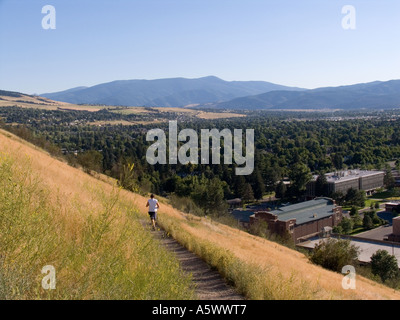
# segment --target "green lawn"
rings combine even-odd
[[[393,192],[389,191],[385,191],[383,192],[377,193],[372,196],[371,197],[371,198],[376,199],[381,199],[381,200],[385,199],[389,199],[389,198],[393,200],[396,198],[396,199],[400,199],[400,197],[392,197],[394,196]]]
[[[385,202],[374,197],[370,197],[372,198],[367,198],[365,202],[365,206],[363,208],[359,207],[357,207],[358,210],[367,209],[369,209],[372,203],[374,206],[376,202],[383,203]],[[343,211],[350,211],[352,207],[353,206],[344,206],[342,207]]]

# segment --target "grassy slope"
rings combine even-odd
[[[126,196],[124,191],[89,176],[51,157],[25,142],[5,133],[0,136],[0,299],[184,299],[194,297],[189,276],[182,275],[177,259],[158,244],[140,222],[140,214],[132,204],[132,198]],[[56,289],[51,291],[42,290],[41,283],[44,276],[41,271],[45,265],[54,265],[56,272]]]
[[[357,276],[356,290],[345,290],[341,287],[343,276],[311,264],[304,255],[277,244],[211,221],[205,218],[194,217],[180,212],[163,203],[159,215],[160,221],[177,239],[217,268],[229,279],[237,284],[239,289],[252,299],[400,299],[400,293],[364,278]],[[0,152],[11,154],[15,157],[29,157],[32,169],[49,189],[51,201],[62,205],[54,215],[67,222],[68,234],[80,234],[74,229],[82,223],[82,215],[88,212],[96,212],[99,204],[95,194],[113,194],[113,188],[111,184],[94,178],[57,160],[13,137],[6,137],[4,133],[0,135]],[[137,214],[133,219],[146,218],[145,197],[121,190],[118,201],[124,207],[138,208]],[[133,245],[129,237],[124,242],[127,250]],[[170,280],[176,280],[172,274]],[[153,298],[150,293],[147,298]],[[87,293],[84,297],[91,296]],[[75,270],[69,270],[72,274]]]

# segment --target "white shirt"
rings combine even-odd
[[[157,212],[157,206],[158,200],[153,198],[154,199],[150,199],[148,200],[149,206],[149,210],[147,211],[152,212]]]

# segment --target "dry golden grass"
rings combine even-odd
[[[198,118],[203,119],[211,119],[209,120],[216,119],[237,118],[238,117],[246,117],[246,115],[242,114],[233,113],[225,112],[221,113],[209,112],[200,112],[197,116]]]
[[[126,126],[133,125],[134,123],[129,121],[123,120],[111,120],[109,121],[96,121],[86,123],[89,125],[97,126],[114,125],[121,125]]]
[[[200,119],[210,119],[208,120],[217,119],[233,118],[238,117],[246,117],[246,115],[236,113],[222,112],[209,112],[201,111],[193,109],[184,108],[168,107],[170,108],[162,107],[156,107],[152,109],[154,109],[162,113],[165,112],[170,112],[179,114],[180,113],[191,115]]]
[[[399,292],[357,275],[356,290],[343,290],[342,285],[343,275],[326,270],[310,263],[308,259],[303,254],[280,245],[204,218],[195,217],[178,211],[167,204],[162,202],[159,212],[160,219],[167,221],[166,225],[178,232],[182,242],[192,243],[196,250],[207,256],[207,250],[215,251],[220,263],[229,265],[229,259],[224,260],[224,254],[234,257],[237,266],[241,264],[248,274],[249,282],[254,281],[254,286],[262,287],[268,294],[247,292],[248,296],[254,299],[272,298],[285,299],[400,299]],[[65,163],[54,159],[45,153],[7,133],[1,132],[0,137],[0,151],[29,156],[32,163],[32,168],[50,188],[53,192],[48,196],[55,198],[64,198],[64,208],[60,208],[60,215],[70,211],[69,206],[79,206],[79,212],[92,212],[96,211],[97,202],[93,199],[94,190],[100,190],[105,194],[113,192],[112,180],[103,176],[99,180],[69,166]],[[120,198],[138,208],[142,217],[146,217],[145,197],[125,191],[121,191]],[[80,216],[74,216],[69,225],[71,235],[75,234],[74,227],[82,222]],[[257,274],[252,274],[253,267],[264,272]],[[242,277],[248,275],[242,272]],[[72,219],[69,215],[66,219]]]
[[[0,105],[3,105],[13,103],[17,103],[21,102],[22,103],[30,104],[53,105],[69,105],[68,103],[62,102],[53,101],[53,100],[43,97],[32,96],[24,95],[23,94],[19,97],[17,97],[0,95]]]
[[[173,107],[153,107],[149,108],[141,107],[126,107],[128,108],[114,110],[114,112],[124,114],[142,114],[147,113],[152,110],[156,111],[161,113],[161,118],[163,113],[176,113],[177,115],[184,114],[188,116],[191,116],[195,118],[212,120],[213,119],[222,119],[240,117],[246,117],[246,115],[236,113],[224,112],[207,112],[193,109]]]
[[[191,109],[186,108],[172,107],[155,107],[151,109],[157,110],[157,111],[162,113],[165,112],[178,113],[182,113],[193,114],[194,115],[199,113],[199,111]]]
[[[64,102],[56,101],[43,97],[22,95],[21,97],[17,97],[5,96],[0,95],[0,107],[16,106],[23,108],[34,108],[48,110],[59,110],[57,109],[74,110],[89,111],[94,112],[109,107],[107,106],[103,106],[77,105]]]
[[[140,219],[140,214],[132,204],[131,194],[118,188],[112,180],[102,176],[97,179],[69,166],[63,162],[52,158],[44,152],[6,132],[0,131],[0,177],[5,177],[2,182],[5,187],[0,193],[3,197],[0,208],[0,279],[0,299],[175,299],[192,298],[192,289],[189,285],[189,276],[181,274],[177,260],[154,240],[150,233],[143,229]],[[45,292],[40,286],[41,277],[40,268],[48,264],[54,265],[57,271],[57,290],[53,292]],[[17,213],[19,219],[12,222]]]
[[[162,113],[174,113],[178,115],[184,114],[195,118],[212,120],[215,119],[221,119],[241,117],[245,117],[246,115],[236,113],[222,112],[206,112],[193,109],[173,107],[154,107],[150,108],[142,107],[128,107],[124,108],[113,106],[102,106],[80,105],[57,101],[42,97],[30,96],[24,95],[20,97],[2,96],[0,94],[0,107],[16,106],[23,108],[34,108],[46,110],[71,110],[95,112],[106,108],[111,109],[115,109],[114,112],[126,115],[133,114],[139,115],[148,113],[149,109],[161,113],[161,118],[153,121],[135,121],[134,124],[143,124],[143,125],[163,122],[168,121],[162,117]],[[123,120],[118,120],[114,121],[100,121],[89,123],[91,125],[103,125],[107,124],[114,125],[132,125],[133,123]]]

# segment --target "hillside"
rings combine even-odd
[[[22,93],[2,90],[0,90],[0,106],[16,105],[22,107],[26,106],[30,107],[41,106],[49,106],[47,107],[55,106],[68,105],[67,103],[57,102],[47,98],[43,97],[35,96]]]
[[[239,97],[259,94],[274,90],[300,90],[297,88],[293,88],[262,81],[225,81],[213,76],[194,79],[176,78],[149,80],[122,80],[105,83],[89,87],[80,87],[53,93],[43,93],[42,96],[52,99],[77,104],[100,104],[121,106],[139,106],[180,107],[190,105],[204,104],[230,100]]]
[[[57,289],[49,298],[60,299],[64,298],[87,299],[95,298],[142,299],[185,299],[191,297],[187,278],[182,276],[173,257],[158,247],[152,238],[150,232],[142,227],[140,221],[147,218],[145,205],[146,197],[115,188],[108,178],[100,176],[96,178],[70,166],[6,132],[0,131],[0,183],[8,188],[16,188],[10,197],[8,192],[3,193],[0,243],[2,254],[2,275],[13,288],[6,292],[7,286],[0,287],[0,293],[7,298],[48,298],[47,293],[39,288],[42,277],[40,270],[43,265],[55,265],[57,272]],[[161,224],[180,242],[199,255],[216,268],[251,299],[400,299],[400,293],[361,277],[357,277],[357,290],[345,290],[341,287],[343,276],[311,264],[303,254],[266,240],[209,220],[182,213],[163,202],[159,215]],[[19,292],[23,296],[12,296]]]
[[[32,95],[16,92],[0,90],[0,107],[4,107],[13,106],[24,108],[33,108],[37,109],[54,110],[61,109],[76,110],[97,111],[103,108],[99,106],[76,105],[65,102],[56,101],[42,96]]]
[[[393,80],[385,82],[374,82],[347,86],[319,88],[311,90],[297,91],[278,90],[257,95],[237,98],[232,100],[214,104],[208,107],[224,109],[272,109],[290,110],[301,109],[311,109],[315,110],[328,109],[334,110],[339,109],[345,110],[362,109],[377,109],[400,108],[400,80]]]
[[[0,279],[0,300],[38,299],[177,299],[189,299],[194,297],[189,275],[182,274],[177,261],[170,253],[162,249],[140,222],[141,215],[132,205],[133,198],[129,197],[110,183],[102,182],[66,165],[27,143],[7,133],[0,132]],[[42,288],[42,267],[51,265],[56,269],[56,290],[47,291]]]

